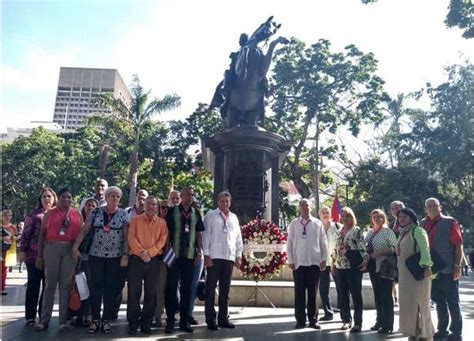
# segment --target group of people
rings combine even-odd
[[[48,328],[52,313],[56,289],[59,285],[59,330],[71,329],[71,322],[88,327],[87,333],[112,333],[112,322],[118,318],[123,289],[127,285],[127,316],[129,334],[134,335],[139,331],[150,335],[152,326],[162,326],[162,316],[166,310],[165,334],[175,332],[175,314],[179,311],[179,330],[191,333],[198,322],[193,315],[199,280],[205,267],[205,320],[208,330],[236,327],[229,319],[228,304],[233,267],[239,268],[243,249],[239,219],[230,210],[232,202],[230,192],[219,192],[216,208],[203,215],[190,187],[171,192],[168,199],[161,201],[144,190],[137,191],[135,206],[120,209],[122,191],[116,186],[109,186],[106,180],[98,179],[94,196],[82,199],[79,210],[73,207],[73,193],[65,187],[57,193],[49,187],[41,191],[36,208],[26,216],[24,230],[19,243],[20,260],[26,263],[28,278],[25,303],[25,322],[39,332]],[[332,276],[336,284],[338,306],[342,323],[341,329],[356,333],[362,330],[363,306],[362,283],[363,272],[368,272],[373,288],[377,319],[371,329],[380,333],[392,333],[394,326],[394,304],[392,291],[397,281],[399,286],[400,331],[412,338],[462,340],[462,320],[458,292],[463,254],[463,241],[459,226],[454,218],[443,215],[439,200],[431,197],[425,201],[426,215],[420,222],[414,211],[397,200],[390,205],[394,221],[390,228],[384,210],[374,209],[370,214],[370,231],[364,235],[353,211],[348,207],[341,208],[339,224],[333,221],[329,207],[321,207],[317,218],[311,215],[311,202],[303,198],[299,204],[299,216],[289,225],[287,243],[288,266],[293,270],[296,328],[310,327],[320,329],[319,321],[333,320],[335,312],[328,294]],[[86,274],[90,297],[82,302],[78,312],[67,309],[75,274],[82,271]],[[406,260],[419,252],[419,266],[423,267],[423,279],[415,279],[407,267]],[[433,252],[443,259],[446,266],[434,274],[431,269]],[[430,299],[436,303],[438,322],[436,333],[431,320]],[[318,318],[316,292],[318,287],[325,316]],[[11,212],[3,211],[3,230],[10,228]],[[218,313],[215,309],[215,289],[219,286]],[[353,303],[353,316],[350,307],[350,296]],[[141,305],[142,289],[145,297]],[[2,236],[7,243],[9,236]]]
[[[121,189],[115,186],[108,186],[106,179],[99,179],[96,184],[95,194],[82,200],[79,209],[73,207],[74,198],[71,190],[64,188],[57,193],[51,188],[42,189],[35,209],[26,216],[24,231],[19,243],[20,259],[26,263],[28,274],[25,302],[25,322],[36,331],[42,331],[48,328],[52,315],[56,288],[59,287],[59,322],[61,331],[70,329],[72,324],[86,326],[88,333],[112,333],[112,322],[118,318],[123,289],[127,285],[126,293],[128,329],[129,335],[135,335],[139,330],[145,334],[150,334],[152,326],[162,327],[162,315],[166,309],[165,333],[172,334],[175,330],[175,314],[179,311],[179,330],[191,333],[198,322],[193,316],[198,284],[205,265],[207,271],[205,305],[206,324],[210,330],[236,327],[229,321],[228,298],[233,267],[239,267],[243,247],[238,217],[230,211],[231,195],[224,191],[217,196],[218,208],[209,211],[203,218],[199,205],[193,198],[193,189],[189,187],[170,193],[168,199],[160,201],[145,190],[139,190],[136,195],[135,206],[120,209]],[[75,273],[84,272],[86,276],[90,297],[82,301],[80,309],[73,312],[69,307],[70,292],[74,284]],[[215,309],[215,290],[219,282],[219,313]],[[143,304],[141,304],[142,290],[144,291]]]
[[[394,221],[390,228],[385,212],[375,208],[370,214],[370,229],[366,235],[357,224],[356,216],[349,207],[343,207],[340,216],[341,225],[331,220],[331,210],[324,206],[318,211],[319,219],[310,215],[311,205],[309,199],[302,199],[299,204],[300,216],[289,225],[287,247],[289,267],[293,270],[296,328],[304,328],[307,320],[311,328],[320,329],[318,321],[328,321],[334,319],[334,311],[329,298],[330,277],[334,278],[337,290],[337,302],[342,322],[341,329],[356,333],[362,330],[363,305],[362,284],[363,273],[368,272],[372,285],[376,310],[376,323],[370,329],[382,334],[392,333],[394,326],[394,303],[392,292],[398,281],[399,330],[413,340],[417,339],[430,340],[435,339],[462,340],[462,319],[459,298],[459,279],[461,275],[461,263],[464,258],[462,233],[456,219],[442,214],[442,206],[437,198],[428,198],[425,203],[425,216],[420,222],[415,212],[399,201],[392,202],[391,209]],[[421,278],[415,278],[408,265],[415,254],[419,254],[419,258],[415,258],[422,273]],[[436,332],[431,319],[430,299],[436,304],[438,321]],[[316,292],[318,285],[322,305],[325,315],[318,319],[316,304]],[[444,265],[432,272],[433,261],[439,259]],[[353,316],[350,307],[350,296],[353,303]]]

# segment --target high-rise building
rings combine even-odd
[[[81,68],[67,67],[61,67],[60,72],[53,121],[57,123],[64,129],[76,129],[83,125],[84,119],[89,115],[110,113],[110,109],[100,106],[93,101],[99,94],[109,92],[113,93],[114,97],[120,99],[128,105],[131,103],[131,97],[128,89],[117,70],[113,69]]]

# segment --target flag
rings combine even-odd
[[[340,218],[339,212],[341,211],[341,206],[339,202],[338,197],[336,196],[333,202],[332,208],[331,210],[332,220],[335,222],[339,222]]]
[[[164,252],[163,256],[163,260],[166,265],[170,268],[172,267],[176,260],[176,255],[173,250],[172,247],[170,247]]]

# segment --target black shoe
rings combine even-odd
[[[315,329],[319,329],[317,330],[321,329],[321,327],[318,323],[314,322],[310,322],[309,325],[309,327]]]
[[[377,332],[381,334],[391,334],[393,330],[392,329],[384,328],[382,328],[384,327],[380,328]]]
[[[151,334],[151,325],[147,324],[145,325],[141,325],[140,331],[144,334],[149,335]]]
[[[327,315],[323,316],[323,317],[318,320],[320,321],[329,321],[333,320],[334,316],[333,318],[333,315]]]
[[[462,341],[462,336],[459,335],[449,334],[447,338],[447,341]]]
[[[434,339],[443,339],[448,337],[448,333],[446,332],[437,331],[433,336]]]
[[[218,325],[214,322],[208,322],[207,325],[207,329],[214,331],[218,330]]]
[[[193,328],[190,327],[189,323],[185,323],[187,324],[181,324],[179,328],[180,330],[188,333],[192,333],[193,332]]]
[[[106,334],[111,334],[112,332],[110,321],[106,320],[102,320],[101,323],[101,328],[103,333]]]
[[[301,329],[305,328],[305,324],[299,323],[298,322],[295,326],[295,329]]]
[[[188,320],[190,325],[197,325],[200,323],[192,316],[190,316]]]
[[[136,335],[137,333],[138,326],[134,324],[129,324],[128,329],[128,334],[131,335]]]
[[[169,324],[167,324],[165,328],[165,332],[166,334],[170,334],[174,333],[174,326]]]
[[[350,329],[350,333],[357,333],[361,332],[361,326],[358,326],[356,325]]]
[[[228,321],[223,321],[218,323],[218,327],[232,329],[236,328],[235,327],[235,326],[232,322]]]
[[[373,331],[378,331],[381,327],[380,325],[376,324],[369,329]]]

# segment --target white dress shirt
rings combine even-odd
[[[310,216],[308,221],[301,217],[296,218],[289,226],[288,231],[287,244],[288,264],[294,264],[295,270],[300,266],[308,266],[315,265],[320,266],[321,261],[327,261],[328,249],[326,235],[324,228],[320,220],[311,216]],[[306,234],[303,233],[306,230]],[[306,224],[306,229],[304,227]]]
[[[327,242],[328,248],[328,253],[327,266],[331,267],[333,263],[333,258],[329,255],[332,255],[336,245],[338,227],[337,227],[336,223],[335,223],[331,221],[329,226],[327,230],[326,231],[323,225],[323,228],[326,233]]]
[[[202,234],[203,251],[205,256],[208,256],[212,259],[221,259],[233,261],[242,257],[243,244],[242,239],[240,225],[237,216],[230,211],[226,219],[224,219],[225,216],[218,208],[210,211],[204,216],[204,222],[205,230]]]

